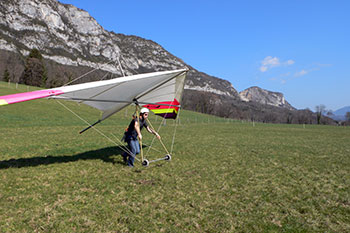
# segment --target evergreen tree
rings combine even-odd
[[[7,68],[4,70],[3,79],[3,81],[8,82],[10,79],[10,74]]]
[[[43,57],[38,49],[32,49],[26,60],[25,67],[25,69],[20,78],[20,83],[25,83],[23,84],[34,86],[45,87],[46,85],[47,77],[47,73],[42,60]]]
[[[42,60],[43,57],[42,56],[39,50],[35,48],[31,50],[29,56],[28,54],[28,58],[36,58],[40,60]]]

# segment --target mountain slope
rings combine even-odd
[[[341,108],[333,112],[333,115],[329,116],[333,119],[339,121],[345,121],[346,119],[346,113],[349,112],[350,112],[350,106],[346,106],[346,107]]]
[[[285,101],[283,96],[276,95],[272,92],[268,93],[276,97],[263,96],[269,100],[275,98],[273,105],[265,104],[270,102],[253,101],[244,102],[231,83],[226,80],[211,76],[197,70],[167,51],[157,43],[135,36],[128,36],[104,30],[88,13],[72,5],[62,4],[54,0],[3,0],[0,6],[0,75],[8,69],[11,82],[19,82],[24,69],[26,57],[33,48],[37,48],[43,55],[46,72],[48,77],[45,83],[45,87],[53,87],[62,85],[77,79],[74,83],[84,82],[122,76],[140,73],[176,69],[188,67],[189,71],[185,85],[183,106],[188,109],[221,116],[244,119],[252,119],[267,122],[292,122],[290,115],[294,115],[295,122],[298,115],[289,104]],[[97,70],[91,73],[92,68]],[[307,112],[308,117],[312,116]]]
[[[122,72],[118,64],[119,60],[126,75],[155,71],[178,69],[187,66],[183,61],[168,52],[157,43],[134,36],[127,36],[104,30],[88,13],[71,5],[63,4],[53,0],[20,0],[16,1],[4,0],[0,9],[0,49],[16,53],[23,57],[27,55],[32,48],[36,48],[40,50],[44,58],[60,65],[75,67],[80,71],[79,67],[86,67],[95,68],[112,73],[118,76],[122,76]],[[199,90],[232,96],[238,96],[237,92],[228,81],[213,77],[199,72],[190,66],[190,70],[186,84],[186,88]],[[61,83],[62,81],[53,80],[55,76],[48,80],[47,86],[52,86],[52,83]],[[83,80],[85,81],[98,80],[98,75]],[[20,72],[15,72],[13,77],[17,80]],[[54,76],[61,73],[50,70]],[[80,72],[73,72],[72,77]]]
[[[334,115],[345,116],[347,112],[350,112],[350,106],[346,106],[346,107],[341,108],[333,112]]]
[[[240,96],[242,100],[247,102],[251,101],[263,104],[272,105],[272,106],[281,107],[291,110],[295,110],[295,108],[290,105],[285,99],[283,94],[278,92],[272,92],[255,86],[247,89],[239,93]]]

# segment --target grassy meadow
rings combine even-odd
[[[122,111],[96,126],[105,136],[92,129],[79,136],[78,132],[86,127],[85,123],[64,108],[55,100],[37,100],[0,107],[0,232],[350,232],[350,128],[329,126],[264,124],[228,120],[182,110],[171,160],[151,163],[149,167],[142,167],[138,162],[134,168],[125,166],[120,155],[123,149],[110,140],[118,142],[131,119],[132,107]],[[98,111],[84,105],[71,102],[61,102],[91,124],[101,116]],[[164,143],[170,148],[175,126],[174,121],[168,120],[160,129]],[[11,84],[0,82],[0,95],[35,89],[19,85],[17,89]],[[146,155],[149,160],[162,157],[166,154],[158,141]],[[162,123],[160,118],[151,115],[151,120],[156,129]],[[151,144],[152,136],[144,131],[144,144]]]

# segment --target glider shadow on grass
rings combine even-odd
[[[116,164],[115,163],[125,164],[122,161],[122,157],[120,155],[125,151],[120,147],[107,147],[101,149],[90,151],[85,152],[74,155],[53,156],[47,155],[49,156],[41,156],[29,158],[23,158],[6,160],[0,161],[0,169],[15,168],[29,167],[33,167],[43,165],[48,165],[58,163],[62,163],[75,162],[81,160],[97,160],[99,159],[105,162]],[[120,158],[116,159],[112,158],[112,156],[120,156]]]

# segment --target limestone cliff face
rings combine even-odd
[[[63,4],[55,0],[2,0],[0,8],[0,49],[15,53],[23,57],[29,54],[30,49],[38,48],[45,59],[56,63],[61,66],[82,67],[98,68],[103,71],[109,72],[118,76],[122,76],[122,69],[126,75],[156,71],[177,69],[186,67],[190,69],[185,89],[216,93],[222,95],[237,97],[238,93],[233,87],[230,82],[199,72],[168,52],[160,45],[152,41],[135,36],[128,36],[104,30],[89,13],[72,5]],[[122,67],[120,70],[119,61]]]
[[[295,110],[285,99],[283,94],[278,92],[274,92],[270,91],[255,86],[247,89],[239,93],[240,96],[242,100],[248,102],[250,101],[274,106],[279,107],[286,108],[290,110]]]
[[[274,111],[276,116],[280,116],[284,110],[293,109],[284,98],[281,93],[270,92],[256,88],[251,88],[239,94],[229,81],[208,75],[195,69],[167,51],[160,45],[153,41],[134,36],[129,36],[107,31],[87,12],[72,5],[63,4],[55,0],[1,0],[0,9],[0,81],[5,70],[9,70],[11,81],[17,82],[23,72],[26,57],[33,48],[38,49],[43,56],[48,78],[45,83],[46,87],[51,87],[63,85],[83,74],[87,73],[93,69],[98,70],[78,80],[84,82],[119,77],[125,75],[157,71],[170,70],[188,67],[189,71],[186,79],[183,106],[188,109],[226,117],[241,118],[253,118],[249,115],[254,115],[255,120],[258,113],[265,114]],[[262,115],[261,120],[266,119]]]

